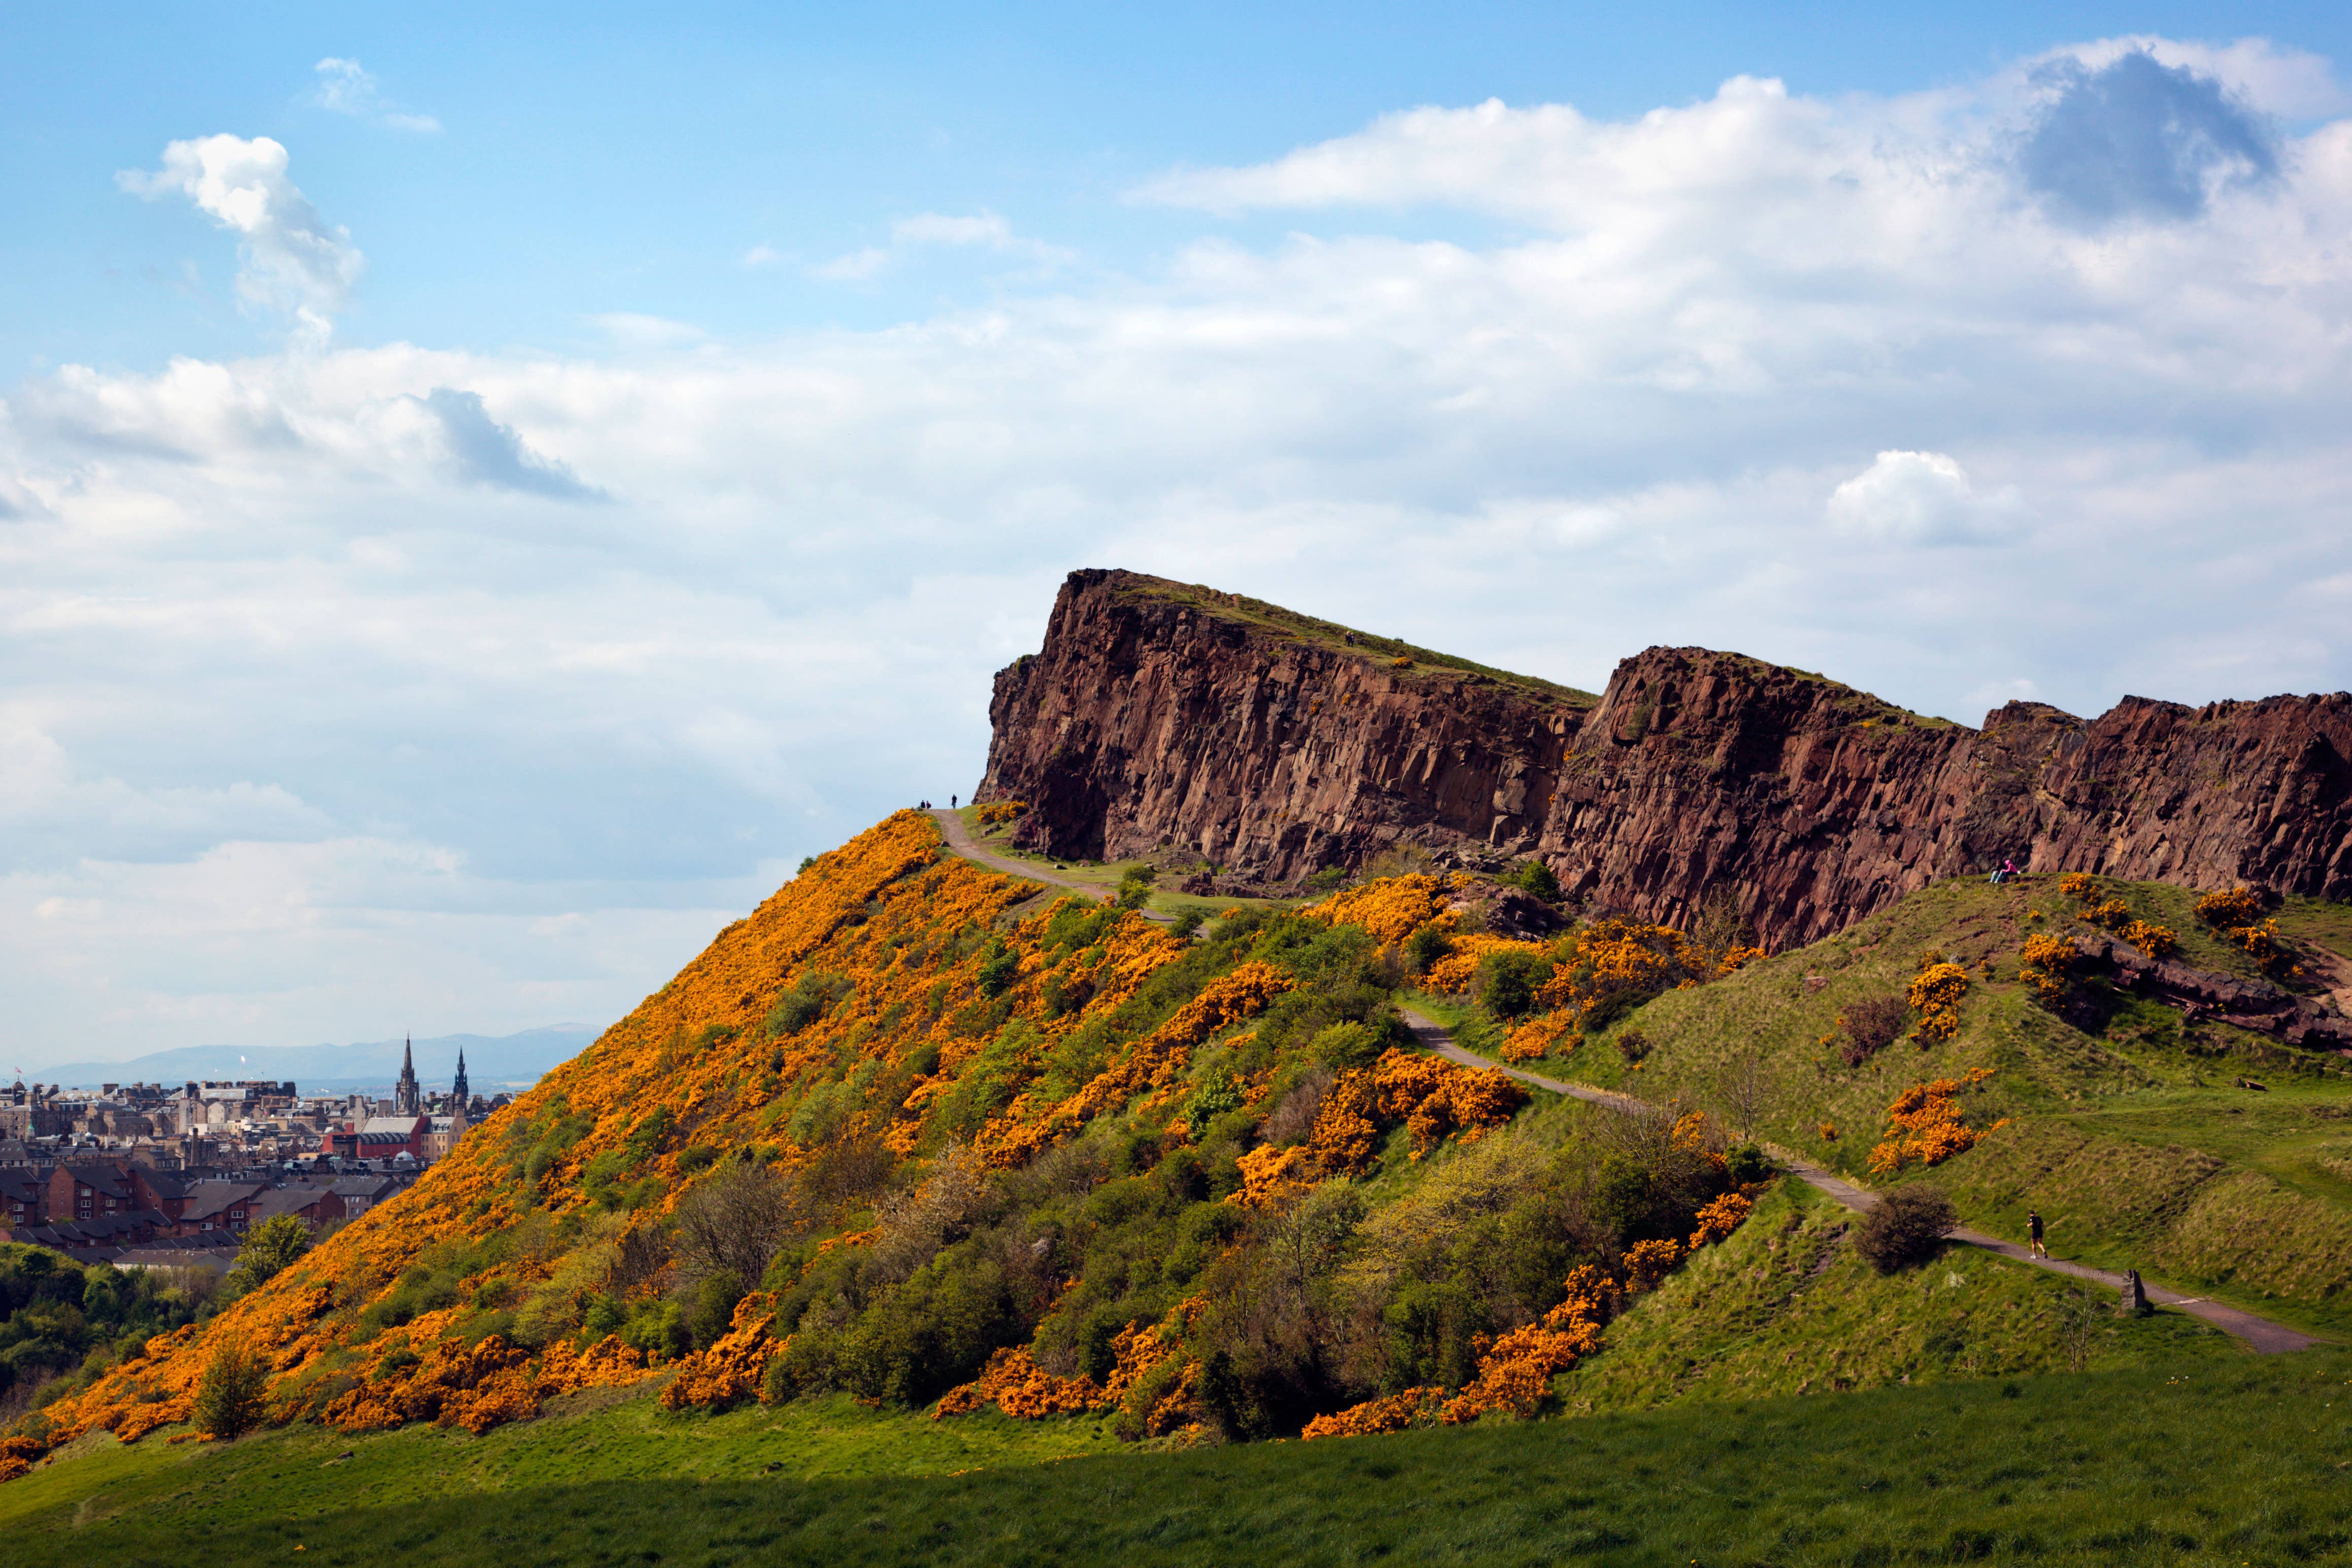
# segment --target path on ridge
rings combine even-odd
[[[2200,1297],[2189,1296],[2143,1281],[2147,1298],[2152,1303],[2175,1308],[2200,1318],[2241,1339],[2257,1353],[2271,1354],[2304,1349],[2318,1343],[2314,1337],[2283,1324]],[[1645,1103],[1629,1095],[1550,1078],[1501,1065],[1457,1044],[1444,1026],[1410,1008],[1399,1009],[1422,1045],[1444,1058],[1466,1066],[1495,1069],[1518,1080],[1550,1092],[1621,1108],[1647,1108]],[[1950,1233],[1949,1239],[2041,1269],[2120,1291],[2126,1282],[2123,1275],[2059,1260],[2034,1258],[2027,1248],[1961,1228]],[[1783,1155],[1786,1170],[1854,1212],[1866,1212],[1879,1203],[1877,1196],[1828,1172]]]
[[[952,810],[931,808],[929,812],[938,823],[951,852],[1004,874],[1056,886],[1093,901],[1110,902],[1117,896],[1108,891],[986,849],[971,837],[962,819]],[[1166,924],[1173,919],[1168,915],[1147,909],[1139,911],[1146,918]]]

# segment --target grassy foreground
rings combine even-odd
[[[209,1452],[145,1447],[78,1459],[75,1500],[44,1491],[45,1471],[0,1490],[0,1533],[12,1563],[178,1564],[212,1560],[372,1564],[390,1554],[438,1564],[548,1563],[1334,1563],[1377,1560],[1622,1564],[1990,1563],[2277,1563],[2352,1562],[2352,1354],[2326,1351],[2284,1358],[2185,1361],[2180,1368],[1893,1387],[1846,1395],[1711,1403],[1567,1421],[1024,1465],[1020,1445],[1089,1442],[1086,1423],[1050,1424],[1009,1437],[992,1469],[933,1475],[853,1474],[863,1448],[905,1458],[908,1417],[802,1415],[798,1457],[777,1474],[746,1474],[750,1422],[653,1416],[645,1402],[474,1438],[415,1431],[355,1440],[297,1427]],[[580,1458],[541,1474],[478,1460],[531,1444]],[[674,1427],[667,1464],[632,1469],[625,1458],[652,1426]],[[89,1466],[119,1467],[92,1496]]]

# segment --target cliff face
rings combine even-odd
[[[2008,856],[2032,872],[2073,870],[2208,886],[2246,883],[2340,899],[2352,892],[2352,695],[2280,697],[2195,708],[2133,697],[2089,723],[2042,705],[2009,704],[1977,730],[1916,716],[1820,677],[1708,650],[1654,648],[1622,662],[1599,698],[1431,654],[1223,594],[1123,572],[1077,571],[1064,584],[1041,651],[997,675],[989,770],[976,799],[1028,800],[1028,841],[1067,857],[1122,858],[1165,848],[1191,850],[1246,877],[1279,885],[1410,840],[1462,863],[1539,854],[1584,904],[1687,924],[1708,896],[1727,889],[1773,946],[1816,939],[1937,878],[1986,869]]]

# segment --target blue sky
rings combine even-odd
[[[1790,20],[1732,6],[1003,8],[408,8],[20,6],[0,16],[1,287],[0,665],[0,1068],[217,1040],[260,1044],[608,1020],[817,851],[905,800],[969,789],[984,756],[988,673],[1034,643],[1063,570],[1117,563],[1223,584],[1587,685],[1647,643],[1707,643],[1803,664],[1967,722],[2013,695],[2095,713],[2128,691],[2192,701],[2346,686],[2352,147],[2340,7],[1818,9]]]

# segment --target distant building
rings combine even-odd
[[[421,1092],[413,1064],[413,1042],[404,1039],[403,1066],[396,1086],[393,1114],[396,1115],[417,1116],[423,1113]]]

